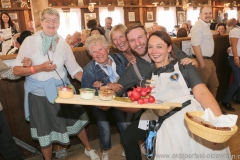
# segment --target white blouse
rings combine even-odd
[[[64,68],[64,64],[72,78],[74,78],[74,75],[78,72],[83,71],[76,61],[76,60],[70,47],[60,35],[59,34],[59,39],[56,48],[55,52],[50,51],[44,56],[43,52],[42,51],[42,38],[40,34],[42,32],[38,32],[33,35],[26,38],[22,44],[19,51],[18,55],[14,64],[14,66],[22,66],[21,62],[24,57],[29,58],[32,60],[32,66],[39,65],[45,62],[50,60],[53,61],[53,64],[56,64],[57,68],[56,68],[58,75],[55,70],[48,72],[41,72],[31,75],[31,77],[36,79],[40,81],[44,81],[49,79],[51,78],[60,79],[59,75],[63,78],[65,75]],[[49,54],[49,59],[48,57]]]

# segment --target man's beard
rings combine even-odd
[[[141,57],[145,56],[147,53],[147,45],[146,45],[144,53],[140,54],[136,51],[131,48],[130,48],[133,55]]]

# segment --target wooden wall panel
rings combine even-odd
[[[124,15],[125,25],[127,26],[132,23],[135,23],[136,21],[140,21],[139,10],[139,8],[131,7],[126,7],[128,8],[124,8]],[[135,21],[129,21],[128,14],[130,12],[134,12],[135,14]]]
[[[144,25],[146,23],[156,22],[156,18],[158,18],[154,15],[156,15],[156,7],[150,7],[152,8],[148,7],[150,8],[144,7],[143,10],[142,14],[143,13],[142,17],[143,15],[143,20],[142,24]],[[152,12],[153,14],[153,20],[149,20],[149,17],[148,19],[147,14],[148,12]]]

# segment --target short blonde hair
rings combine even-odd
[[[46,14],[55,15],[56,15],[58,19],[60,19],[60,15],[58,11],[56,9],[52,8],[47,8],[43,10],[41,14],[41,21],[44,20]]]
[[[84,29],[80,32],[85,33],[85,34],[88,38],[90,35],[90,30],[88,29]]]
[[[123,33],[124,33],[125,36],[125,32],[127,28],[126,26],[122,24],[117,24],[119,25],[115,25],[111,30],[109,34],[112,41],[112,37],[115,32],[120,31]]]
[[[95,45],[96,45],[97,42],[101,42],[106,49],[108,49],[109,45],[109,44],[105,37],[99,34],[95,35],[93,35],[87,38],[85,44],[85,46],[89,54],[92,56],[92,54],[90,48]]]

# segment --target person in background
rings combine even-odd
[[[111,39],[109,34],[112,28],[112,18],[111,17],[107,17],[105,20],[105,24],[104,28],[105,32],[105,37],[106,37],[108,42],[111,43]]]
[[[97,27],[93,27],[90,32],[90,36],[98,34],[102,35],[106,38],[104,33],[101,28]]]
[[[28,30],[32,32],[33,33],[35,33],[34,24],[32,20],[31,19],[28,23]]]
[[[153,32],[153,28],[151,27],[145,27],[145,29],[147,32],[147,36],[149,37]]]
[[[227,25],[228,19],[228,13],[226,11],[224,14],[224,17],[221,22],[225,24],[226,25]]]
[[[184,28],[186,31],[188,35],[189,33],[189,27],[187,23],[182,23],[180,28]]]
[[[19,43],[18,45],[17,39],[20,35],[20,33],[15,34],[12,38],[11,43],[12,44],[10,48],[7,52],[6,55],[10,54],[14,54],[17,52],[15,52],[19,47]]]
[[[222,104],[227,110],[231,111],[235,111],[235,110],[231,105],[231,101],[235,92],[236,92],[235,97],[236,95],[236,101],[239,105],[240,101],[240,91],[239,87],[240,77],[240,63],[239,59],[240,55],[240,29],[236,24],[236,19],[233,18],[228,21],[228,26],[230,29],[229,35],[230,47],[228,54],[229,54],[228,61],[229,66],[232,68],[233,73],[234,77],[233,82],[228,88],[227,93],[226,93],[224,98]]]
[[[81,35],[81,42],[79,46],[79,47],[83,47],[87,38],[90,36],[90,30],[88,29],[83,29]]]
[[[214,43],[213,36],[212,32],[209,27],[211,19],[212,19],[212,7],[210,6],[205,5],[200,8],[200,12],[199,14],[200,18],[195,24],[191,30],[191,42],[195,55],[192,56],[197,60],[199,64],[199,68],[198,68],[202,76],[203,80],[203,81],[209,89],[215,98],[216,96],[219,83],[216,72],[216,68],[211,58],[214,52]]]
[[[71,43],[72,48],[81,47],[81,33],[76,31],[71,37],[71,41],[70,39]]]
[[[177,25],[175,25],[174,28],[170,34],[172,37],[176,37],[177,35],[178,29],[179,31],[179,26]]]
[[[217,25],[217,31],[219,31],[220,35],[225,35],[226,33],[226,29],[227,31],[225,23],[220,23],[218,24]]]
[[[72,35],[68,34],[65,39],[65,40],[70,46],[71,42],[71,36]]]
[[[42,11],[40,18],[43,31],[38,32],[33,35],[26,38],[21,46],[13,68],[14,75],[19,76],[26,76],[24,85],[25,93],[25,99],[24,103],[25,115],[26,120],[30,120],[30,129],[32,138],[38,140],[45,160],[52,160],[52,143],[59,143],[67,146],[70,142],[69,137],[71,135],[77,135],[85,147],[85,154],[89,156],[91,160],[100,160],[95,151],[91,149],[86,132],[85,127],[89,122],[89,119],[84,108],[78,105],[68,105],[55,103],[54,101],[57,97],[58,89],[71,84],[67,77],[67,70],[73,79],[74,78],[81,82],[83,71],[76,61],[74,56],[70,47],[61,36],[57,33],[60,23],[60,14],[55,8],[47,8]],[[24,57],[30,58],[32,61],[31,67],[23,67],[21,64]]]
[[[237,16],[237,21],[236,25],[240,27],[240,11],[238,11]]]
[[[163,31],[167,32],[167,29],[163,26],[159,25],[157,26],[153,26],[153,32],[158,31]]]
[[[17,37],[14,44],[15,47],[10,50],[9,51],[7,54],[18,54],[19,49],[21,45],[25,38],[32,35],[32,34],[33,33],[28,30],[24,31],[20,34],[21,35]]]
[[[93,29],[91,28],[97,27],[101,29],[104,34],[105,31],[103,27],[102,27],[97,19],[92,19],[88,21],[87,24],[88,29]]]
[[[187,20],[187,22],[186,22],[188,25],[189,30],[188,28],[189,32],[190,32],[192,27],[191,20]]]
[[[187,33],[186,29],[182,28],[180,28],[177,33],[177,36],[175,37],[179,38],[184,37],[188,37],[188,33]]]
[[[157,26],[158,26],[158,23],[156,22],[154,22],[152,27]]]
[[[3,33],[0,36],[1,45],[0,46],[0,53],[1,51],[4,56],[10,48],[11,46],[11,39],[17,32],[18,34],[18,32],[15,25],[14,24],[11,19],[11,18],[7,12],[3,11],[2,11],[0,16],[1,20],[0,26],[1,24],[0,31]]]
[[[111,89],[114,91],[122,89],[119,84],[115,83],[119,77],[123,74],[128,63],[128,61],[123,54],[124,53],[109,54],[109,44],[103,35],[97,34],[87,38],[85,46],[89,54],[92,56],[93,60],[88,63],[84,68],[81,86],[84,88],[92,88],[96,89],[96,97],[98,94],[99,88],[94,87],[94,83],[97,81],[102,83],[102,85],[108,87],[106,88]],[[108,151],[111,147],[111,137],[109,121],[107,115],[109,111],[114,118],[120,132],[120,134],[127,128],[126,117],[125,113],[113,107],[109,107],[93,106],[91,109],[97,122],[99,136],[102,153],[102,160],[108,160]],[[121,155],[125,155],[124,151]]]
[[[98,23],[96,19],[90,19],[89,21],[88,19],[87,26],[89,29],[90,29],[94,27],[98,27]]]

